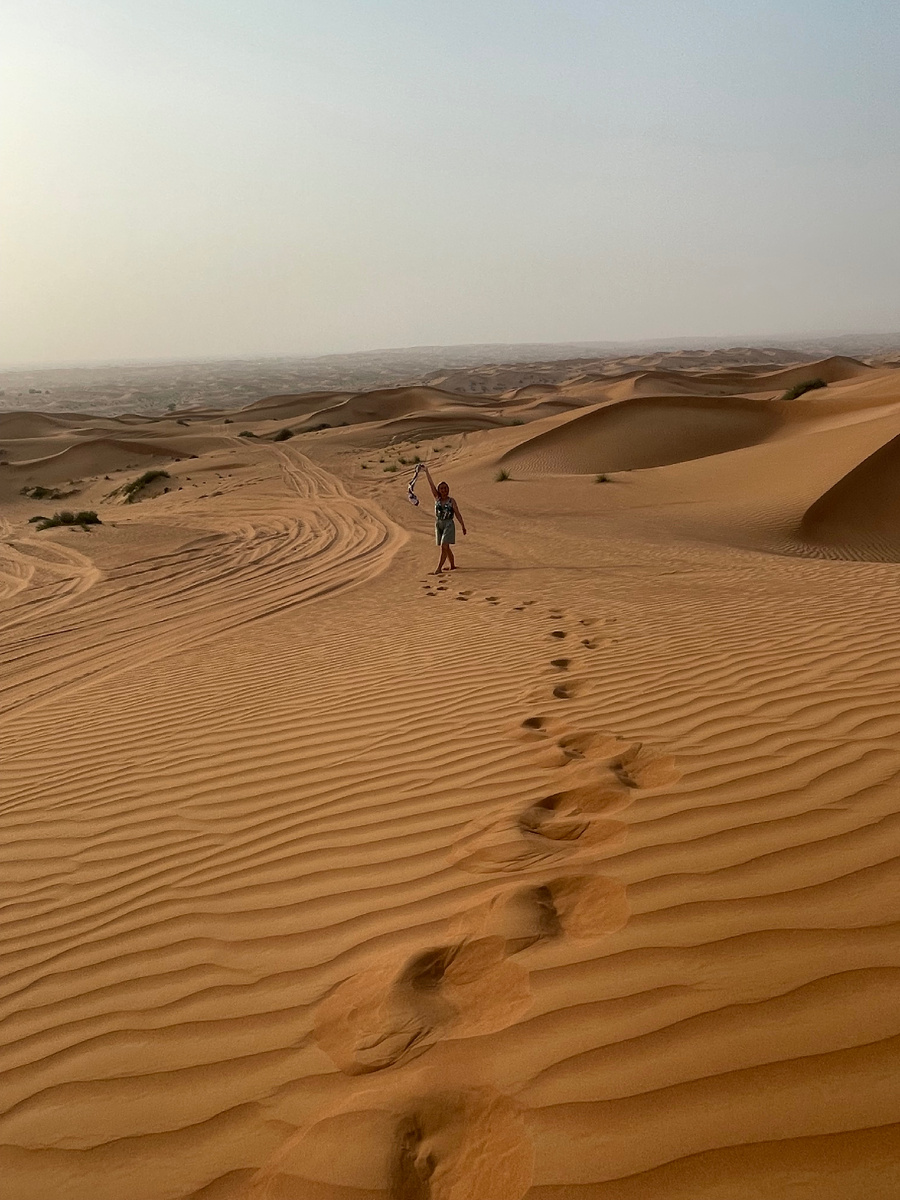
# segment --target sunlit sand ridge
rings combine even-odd
[[[900,946],[896,883],[900,793],[900,536],[896,535],[900,373],[834,358],[798,368],[661,371],[464,396],[425,387],[265,400],[241,412],[177,413],[163,419],[0,413],[2,951],[0,1171],[10,1200],[752,1200],[893,1200],[900,1192]],[[403,497],[416,456],[450,480],[471,534],[457,543],[459,572],[436,578],[429,496],[416,510]],[[95,509],[102,525],[38,530],[32,516]],[[816,376],[829,386],[783,401],[784,389]],[[151,470],[165,471],[126,501],[123,486]]]

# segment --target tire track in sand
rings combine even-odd
[[[103,573],[95,569],[89,559],[54,542],[20,541],[10,548],[11,578],[23,578],[30,558],[62,578],[48,595],[29,594],[27,577],[17,599],[0,622],[0,713],[31,707],[98,677],[119,674],[122,661],[153,662],[242,626],[358,585],[384,570],[407,535],[374,504],[356,500],[336,477],[296,450],[272,446],[284,486],[283,503],[263,518],[236,519],[228,528],[188,541],[172,553],[136,560]],[[35,617],[41,618],[41,635],[18,636],[19,625],[33,629]]]

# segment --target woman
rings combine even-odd
[[[436,485],[426,465],[425,474],[435,500],[435,526],[436,542],[441,551],[439,564],[433,574],[440,574],[444,569],[444,564],[449,561],[449,570],[456,569],[452,547],[455,543],[455,518],[459,519],[463,535],[467,534],[465,524],[455,500],[449,495],[449,485],[443,481]]]

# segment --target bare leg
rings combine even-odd
[[[436,575],[442,573],[449,551],[449,547],[445,544],[441,544],[440,549],[440,558],[438,566],[432,573]]]
[[[447,554],[450,566],[450,570],[455,570],[456,566],[454,557],[452,549],[450,546],[446,546]]]

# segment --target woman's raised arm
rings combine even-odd
[[[424,468],[426,477],[434,498],[438,499],[438,492],[427,465],[425,465]]]

